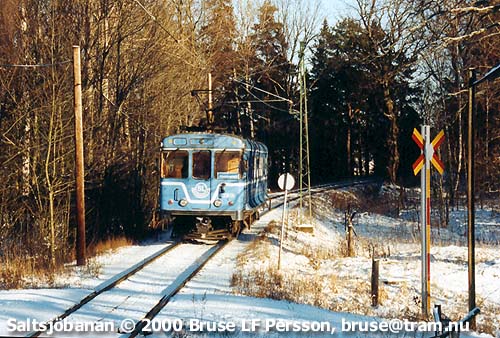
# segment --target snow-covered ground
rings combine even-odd
[[[354,222],[356,233],[355,257],[344,257],[344,221],[342,209],[336,209],[328,192],[314,198],[314,233],[306,233],[294,230],[292,224],[297,212],[290,211],[290,224],[283,248],[280,274],[302,282],[306,286],[298,289],[297,301],[307,304],[249,296],[254,290],[243,291],[234,286],[235,271],[243,278],[248,277],[255,270],[276,272],[279,243],[280,209],[269,212],[236,240],[229,243],[160,313],[155,322],[165,326],[183,321],[185,327],[176,336],[287,336],[308,337],[329,336],[364,337],[367,333],[360,327],[352,332],[346,331],[352,323],[376,325],[384,331],[384,325],[392,319],[417,321],[420,308],[420,246],[417,225],[408,218],[391,217],[365,212],[356,216]],[[25,332],[12,332],[8,330],[15,318],[19,323],[28,319],[43,321],[54,318],[115,275],[144,259],[168,244],[155,243],[146,245],[126,247],[91,260],[91,269],[78,270],[74,267],[55,282],[61,288],[0,291],[0,336],[24,336]],[[165,292],[173,278],[186,269],[187,258],[201,254],[209,248],[205,245],[196,245],[174,255],[169,254],[145,269],[142,275],[123,282],[116,289],[102,295],[68,319],[74,323],[79,321],[114,322],[115,330],[126,317],[137,322]],[[460,319],[467,311],[467,248],[463,241],[463,215],[457,211],[451,227],[433,233],[431,272],[431,286],[432,302],[442,304],[443,313],[455,320]],[[488,325],[491,330],[500,330],[500,251],[498,245],[500,217],[491,212],[477,212],[478,233],[487,228],[488,234],[476,249],[476,280],[477,302],[482,314],[478,317],[479,328]],[[380,260],[380,306],[370,307],[370,289],[371,253],[373,249]],[[370,332],[370,336],[386,337],[390,336],[427,337],[433,335],[404,331],[393,335],[387,332]],[[293,327],[286,333],[275,326],[267,333],[264,325],[283,324],[293,321],[302,332],[293,332]],[[306,331],[304,325],[315,325],[320,322],[330,323],[321,333]],[[204,332],[186,332],[186,328],[196,331],[201,320],[206,325]],[[219,325],[217,333],[206,333],[212,324]],[[72,336],[97,336],[94,332],[72,334]],[[153,337],[171,334],[158,330]],[[461,337],[490,335],[469,333]],[[115,331],[97,335],[117,336]],[[237,326],[236,332],[231,332],[231,323]]]
[[[296,212],[291,211],[289,232],[284,247],[280,277],[289,289],[299,290],[291,295],[286,294],[284,298],[316,305],[335,311],[343,311],[382,318],[404,318],[415,321],[421,319],[421,254],[420,233],[417,222],[408,220],[408,212],[404,211],[405,218],[385,216],[374,212],[362,212],[361,208],[354,207],[359,213],[354,217],[355,237],[355,257],[346,257],[344,221],[344,209],[347,204],[360,204],[352,190],[333,194],[323,194],[314,198],[313,208],[315,216],[313,234],[296,231],[292,225],[298,223]],[[431,262],[431,305],[440,304],[444,314],[454,320],[460,320],[468,312],[468,284],[467,251],[464,210],[451,211],[449,229],[432,229]],[[476,246],[476,303],[482,314],[477,318],[478,329],[500,337],[500,253],[499,249],[500,229],[500,215],[490,209],[476,211],[476,235],[478,239]],[[266,240],[262,240],[245,258],[241,273],[246,282],[241,292],[248,294],[267,294],[278,291],[265,292],[259,283],[269,290],[269,285],[260,281],[266,274],[261,271],[271,271],[276,264],[278,254],[277,245],[280,232],[278,226],[272,226],[267,229]],[[379,261],[380,273],[380,306],[371,307],[370,282],[373,252]],[[389,214],[395,214],[390,198],[379,197],[372,209],[379,210],[387,209]],[[301,290],[299,286],[309,282],[309,289]],[[276,218],[277,225],[282,222]]]

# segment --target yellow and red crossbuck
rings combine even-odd
[[[413,164],[413,169],[414,175],[417,175],[420,170],[421,170],[425,163],[425,158],[426,152],[424,139],[418,130],[414,127],[412,138],[422,151],[422,153]],[[437,155],[436,152],[437,150],[444,140],[444,132],[445,131],[441,130],[431,143],[433,152],[431,151],[432,155],[427,153],[427,155],[431,156],[431,162],[441,175],[443,174],[444,170],[444,165]]]

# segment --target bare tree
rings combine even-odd
[[[411,75],[413,67],[415,67],[420,55],[429,45],[429,40],[425,38],[425,31],[417,29],[419,22],[415,12],[417,1],[399,0],[395,1],[377,0],[357,0],[359,19],[369,38],[371,53],[365,57],[365,63],[372,68],[374,73],[378,74],[377,81],[383,94],[384,104],[384,114],[389,122],[389,133],[387,137],[387,145],[389,153],[388,176],[392,182],[396,182],[400,159],[398,147],[399,127],[398,123],[399,109],[396,98],[396,89],[398,77]]]
[[[465,168],[463,115],[467,109],[467,92],[464,87],[468,85],[467,70],[471,67],[477,67],[479,72],[488,70],[498,62],[498,49],[496,41],[500,30],[498,26],[499,18],[498,9],[500,5],[476,2],[472,7],[468,2],[460,0],[448,0],[437,3],[433,2],[424,2],[418,11],[421,23],[418,28],[427,32],[427,39],[431,41],[431,47],[422,54],[420,66],[420,71],[425,75],[424,79],[427,83],[428,96],[432,98],[432,120],[444,126],[447,139],[445,157],[447,168],[448,191],[452,204],[456,203],[459,194],[460,182],[463,178],[463,169]],[[479,110],[489,111],[491,93],[498,89],[494,85],[486,86],[488,94],[479,95]],[[478,138],[478,142],[484,142],[484,152],[477,152],[483,159],[491,157],[489,145],[491,145],[490,133],[485,130],[486,139]],[[491,130],[492,115],[487,113],[479,115],[479,126],[485,126],[486,130]],[[476,159],[485,163],[485,173],[494,168],[493,161]]]

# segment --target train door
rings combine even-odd
[[[189,152],[186,150],[166,150],[161,152],[161,162],[160,169],[161,167],[160,190],[160,210],[170,211],[178,207],[178,203],[182,199],[187,197],[180,193],[184,181],[187,181],[189,173]]]
[[[211,204],[210,202],[212,194],[212,155],[210,150],[194,150],[192,153],[192,178],[189,189],[193,197],[193,209],[211,209]]]
[[[227,149],[215,151],[214,173],[212,181],[212,187],[214,203],[215,208],[224,205],[223,209],[233,205],[236,203],[236,207],[239,207],[237,200],[241,201],[241,192],[245,188],[240,185],[236,188],[237,183],[238,184],[242,182],[240,180],[245,178],[242,172],[242,152],[239,150],[228,150]],[[216,201],[219,206],[215,205]],[[228,204],[230,200],[232,204]]]

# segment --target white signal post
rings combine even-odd
[[[421,257],[422,275],[422,312],[424,316],[428,316],[430,305],[430,214],[431,216],[430,199],[431,195],[430,188],[430,168],[432,163],[439,173],[443,175],[444,166],[438,157],[435,152],[444,140],[444,132],[441,130],[432,142],[430,142],[430,126],[426,125],[421,125],[421,134],[414,128],[412,138],[421,150],[421,154],[418,159],[414,162],[413,167],[414,174],[417,175],[420,170],[421,172],[421,223],[422,253]]]
[[[430,211],[430,163],[430,159],[434,153],[429,141],[430,137],[430,126],[426,125],[421,127],[424,133],[425,149],[425,162],[424,169],[421,174],[425,177],[423,181],[425,180],[425,192],[422,198],[425,204],[425,216],[423,220],[425,219],[425,227],[422,226],[422,234],[425,245],[425,249],[422,257],[425,262],[425,289],[422,298],[422,303],[426,305],[423,314],[427,316],[430,308]]]

